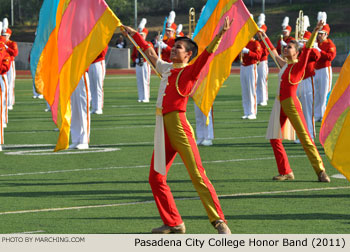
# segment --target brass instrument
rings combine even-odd
[[[190,8],[189,13],[189,35],[191,39],[193,36],[193,35],[195,28],[196,25],[195,20],[195,10],[192,6],[192,8]]]
[[[296,39],[298,41],[303,40],[304,34],[305,33],[304,26],[304,17],[303,12],[301,9],[299,12],[299,15],[296,21],[295,40]]]

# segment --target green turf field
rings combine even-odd
[[[151,90],[151,102],[147,104],[137,103],[136,80],[134,76],[106,76],[104,115],[92,115],[90,150],[52,152],[58,136],[49,113],[44,112],[46,106],[43,100],[32,99],[32,83],[30,79],[16,81],[16,103],[13,111],[9,111],[9,122],[5,132],[4,150],[0,154],[0,233],[70,233],[81,234],[96,233],[100,234],[149,233],[152,228],[162,225],[148,183],[148,174],[153,145],[153,136],[155,120],[155,101],[159,83],[158,77],[152,77]],[[333,178],[331,183],[319,183],[315,174],[301,146],[287,141],[285,145],[296,180],[285,182],[272,182],[272,177],[278,173],[270,143],[264,138],[277,84],[277,76],[270,73],[269,80],[270,101],[268,107],[258,107],[258,120],[241,120],[242,112],[239,76],[235,75],[230,76],[220,91],[214,106],[215,128],[215,138],[213,147],[199,147],[205,168],[218,194],[232,233],[350,233],[350,183],[344,179]],[[208,221],[205,211],[192,185],[181,159],[177,157],[167,178],[189,233],[216,233]],[[327,172],[331,176],[339,173],[329,164],[317,139],[317,145],[324,160]],[[188,103],[188,118],[195,128],[193,102]]]

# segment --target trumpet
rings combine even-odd
[[[305,32],[304,25],[304,17],[303,12],[301,9],[299,12],[299,15],[296,21],[295,38],[298,41],[302,40]]]
[[[193,35],[195,28],[196,25],[195,20],[195,10],[192,6],[189,10],[189,35],[191,39],[193,36]]]

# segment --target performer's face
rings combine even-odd
[[[171,61],[175,63],[187,63],[192,55],[192,51],[186,51],[186,42],[184,42],[180,40],[180,41],[175,42],[175,43],[171,51],[170,58]]]
[[[323,33],[319,32],[317,36],[317,39],[321,42],[323,42],[327,37],[327,33]]]
[[[289,44],[285,47],[283,52],[284,54],[283,56],[289,59],[297,59],[299,53],[298,53],[297,49],[293,43],[287,43]]]
[[[289,37],[290,33],[290,31],[288,30],[283,30],[282,35],[283,33],[283,37]]]
[[[174,36],[174,31],[169,29],[168,28],[165,32],[166,37],[169,38],[173,38]]]

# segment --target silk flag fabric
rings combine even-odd
[[[241,51],[248,43],[251,38],[256,34],[259,29],[242,0],[208,0],[199,19],[194,32],[193,39],[198,44],[198,55],[203,51],[217,34],[223,26],[226,15],[230,20],[234,19],[230,29],[225,33],[219,46],[215,53],[211,56],[201,73],[198,81],[195,87],[192,97],[197,105],[206,116],[208,115],[219,89],[230,74],[231,70],[231,65]]]
[[[330,96],[328,102],[321,126],[319,138],[322,145],[323,145],[325,152],[331,163],[338,170],[350,181],[350,153],[349,149],[350,143],[350,73],[350,54],[346,60]]]
[[[68,148],[69,142],[71,115],[70,98],[84,72],[108,44],[116,28],[121,25],[120,21],[109,8],[104,0],[44,0],[39,17],[39,22],[36,36],[31,53],[31,71],[37,92],[44,95],[51,108],[53,121],[55,122],[60,131],[55,151]]]

